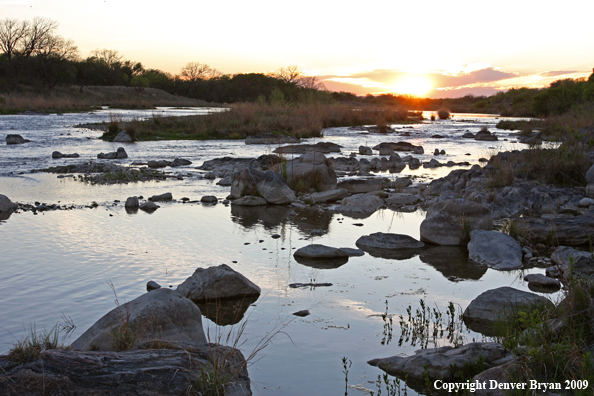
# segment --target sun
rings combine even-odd
[[[394,82],[390,87],[393,92],[399,94],[407,94],[417,96],[422,96],[426,94],[433,86],[431,80],[424,75],[418,74],[408,74],[400,77],[396,80]]]

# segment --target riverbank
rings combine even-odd
[[[139,88],[119,86],[87,86],[83,87],[74,86],[70,87],[57,87],[49,91],[40,91],[24,87],[20,93],[0,94],[0,114],[17,114],[23,112],[52,113],[59,113],[89,111],[105,107],[125,109],[152,109],[158,107],[213,107],[218,105],[199,100],[172,95],[162,90],[153,88]]]

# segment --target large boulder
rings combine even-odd
[[[118,350],[123,348],[122,343],[126,342],[128,347],[132,347],[137,344],[155,339],[174,342],[183,342],[195,345],[204,345],[207,341],[202,325],[202,315],[197,306],[177,292],[170,289],[162,288],[142,295],[133,300],[115,308],[100,319],[71,344],[73,349],[89,351],[91,350],[110,351]]]
[[[533,243],[539,243],[570,246],[577,246],[589,244],[594,233],[594,216],[591,214],[587,214],[569,217],[544,218],[528,217],[523,217],[518,220],[518,225],[523,229],[527,231]]]
[[[475,342],[457,347],[446,346],[440,348],[418,349],[413,356],[404,357],[398,356],[369,360],[368,365],[376,366],[391,375],[409,379],[414,383],[421,384],[428,378],[432,382],[436,380],[453,379],[464,379],[465,371],[471,371],[481,367],[486,369],[506,363],[513,359],[513,353],[509,351],[500,344],[492,342],[481,343]]]
[[[13,212],[18,208],[17,204],[13,203],[7,196],[0,194],[0,214],[12,213]]]
[[[93,396],[156,395],[171,396],[208,392],[218,380],[226,396],[249,396],[251,392],[246,360],[238,349],[214,344],[198,345],[158,341],[141,345],[138,349],[121,352],[103,351],[87,351],[52,349],[42,351],[38,359],[24,364],[14,364],[8,360],[0,357],[0,367],[4,368],[0,373],[0,394],[7,396],[38,395]]]
[[[372,179],[348,179],[341,181],[338,185],[339,188],[344,188],[349,192],[354,194],[361,193],[365,193],[377,191],[381,191],[383,187],[383,178],[374,178]]]
[[[334,206],[333,211],[343,213],[352,217],[367,217],[379,209],[384,204],[383,200],[376,195],[371,193],[366,194],[358,194],[342,199],[341,204]]]
[[[366,146],[359,146],[359,154],[362,155],[372,155],[373,153],[371,148]]]
[[[197,268],[193,274],[181,284],[177,287],[177,291],[183,296],[195,301],[204,301],[224,299],[239,298],[250,296],[256,296],[261,293],[261,289],[243,275],[235,271],[225,264],[220,265],[207,268]]]
[[[488,335],[495,335],[497,331],[497,323],[502,320],[506,320],[515,310],[522,309],[530,309],[540,306],[550,308],[554,307],[553,303],[546,298],[536,294],[519,290],[509,287],[500,287],[500,288],[489,290],[481,294],[470,303],[463,313],[463,318],[468,327],[473,330]]]
[[[421,223],[420,230],[421,241],[441,245],[462,245],[466,243],[470,235],[470,231],[478,229],[489,230],[493,229],[493,219],[490,210],[485,206],[472,202],[459,199],[455,199],[437,203],[428,209],[426,219]]]
[[[273,169],[283,175],[288,184],[294,186],[301,185],[306,189],[312,188],[319,192],[335,189],[337,188],[337,177],[333,167],[332,161],[328,159],[321,153],[313,151],[305,154],[295,159],[274,166]]]
[[[284,204],[292,202],[296,200],[295,194],[288,185],[283,177],[277,173],[270,170],[262,172],[252,168],[245,168],[240,170],[236,170],[233,174],[233,180],[231,186],[231,197],[235,199],[245,196],[260,196],[265,199],[268,203],[275,204]]]
[[[518,242],[511,236],[496,231],[474,230],[470,232],[470,241],[468,244],[469,258],[475,262],[499,270],[514,270],[523,267],[522,258],[523,254],[522,249]]]
[[[21,135],[17,134],[7,134],[6,137],[6,144],[8,145],[21,144],[26,143],[31,141],[27,139],[24,139]]]

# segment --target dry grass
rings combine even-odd
[[[0,94],[0,114],[12,114],[25,111],[31,111],[51,113],[56,112],[67,112],[86,111],[104,106],[108,106],[116,108],[128,108],[147,109],[159,106],[190,106],[194,107],[205,106],[214,106],[203,101],[175,96],[161,90],[150,88],[140,89],[129,87],[96,87],[84,87],[81,93],[79,87],[58,87],[48,92],[39,92],[32,90],[24,90],[23,92],[7,94]]]
[[[249,136],[271,133],[285,134],[301,138],[320,137],[323,129],[329,127],[371,125],[391,123],[414,123],[418,114],[389,107],[370,107],[354,108],[350,105],[336,104],[311,104],[307,103],[295,104],[237,103],[231,105],[228,111],[217,112],[202,116],[156,118],[148,121],[136,121],[119,125],[122,129],[133,128],[136,132],[136,137],[140,140],[173,139],[177,140],[236,139],[243,139]]]

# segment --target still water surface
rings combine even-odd
[[[0,134],[17,133],[34,142],[16,146],[0,145],[0,193],[22,203],[40,202],[85,205],[95,201],[99,207],[39,213],[17,213],[0,223],[0,352],[5,352],[35,324],[38,329],[55,325],[63,315],[72,318],[77,327],[66,341],[71,342],[114,306],[115,296],[108,283],[113,283],[120,302],[131,300],[145,292],[146,281],[153,280],[166,287],[178,285],[198,268],[226,263],[259,285],[263,294],[243,314],[247,324],[241,348],[247,357],[263,336],[278,329],[282,330],[248,368],[255,395],[337,395],[346,392],[342,358],[353,361],[348,373],[349,395],[364,394],[362,388],[377,391],[374,382],[382,371],[365,363],[373,358],[412,353],[420,347],[404,341],[399,347],[398,315],[406,315],[406,307],[418,308],[420,299],[444,313],[450,300],[463,310],[481,292],[504,285],[528,291],[522,279],[527,272],[544,272],[540,269],[501,272],[467,262],[466,253],[455,248],[433,247],[416,256],[399,260],[368,255],[350,258],[347,263],[334,268],[317,268],[296,262],[291,254],[298,248],[311,243],[354,248],[358,237],[376,232],[402,233],[417,238],[424,212],[403,213],[383,209],[362,220],[324,211],[306,210],[295,215],[289,207],[267,207],[242,209],[221,205],[165,203],[154,213],[127,214],[122,205],[128,196],[172,192],[175,199],[186,196],[193,200],[211,194],[224,198],[230,190],[200,178],[197,168],[204,160],[225,156],[255,157],[272,151],[275,147],[224,141],[192,142],[178,141],[134,143],[125,146],[130,158],[120,163],[182,157],[195,163],[172,172],[186,175],[186,179],[111,186],[93,186],[43,173],[27,173],[32,169],[96,158],[98,152],[114,151],[119,145],[98,140],[99,132],[72,127],[90,120],[109,121],[110,112],[39,116],[0,116]],[[409,127],[395,126],[401,133],[410,132],[410,136],[378,136],[347,128],[325,129],[323,139],[344,145],[343,156],[363,145],[371,146],[381,142],[405,140],[426,147],[422,160],[431,159],[434,148],[445,149],[448,155],[437,159],[478,163],[478,159],[500,149],[522,148],[513,137],[499,131],[500,142],[480,142],[459,138],[466,131],[476,132],[485,124],[493,131],[494,117],[467,117]],[[402,174],[413,174],[424,180],[448,174],[453,168],[406,170]],[[218,326],[205,317],[204,323],[213,339],[231,329],[232,325]],[[330,282],[330,287],[290,289],[289,283]],[[66,153],[77,152],[84,158],[51,160],[54,149]],[[116,112],[119,116],[150,117],[152,112]],[[290,314],[305,309],[311,310],[311,315],[300,319]],[[324,229],[326,235],[311,238],[311,229]],[[465,340],[482,339],[480,334],[468,332]],[[388,327],[385,314],[393,315],[393,328]],[[282,235],[278,240],[270,237],[275,233]],[[437,345],[448,345],[442,338]],[[437,133],[445,138],[430,138]]]

